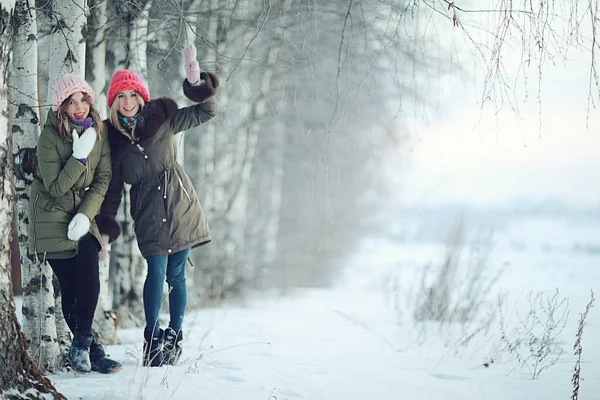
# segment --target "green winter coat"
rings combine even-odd
[[[193,87],[184,80],[184,92],[188,98],[201,103],[188,107],[179,108],[173,100],[168,98],[161,98],[147,102],[141,112],[135,130],[135,135],[139,140],[135,141],[118,130],[107,120],[105,124],[111,146],[113,177],[103,205],[100,217],[104,219],[114,218],[120,205],[124,184],[131,184],[130,212],[134,222],[134,228],[139,248],[144,257],[155,255],[169,255],[185,249],[208,243],[211,239],[211,233],[204,213],[191,181],[177,160],[177,145],[176,134],[206,122],[215,116],[216,108],[213,96],[215,91],[210,82],[200,87]],[[102,233],[107,233],[113,241],[117,238],[101,228]]]
[[[42,259],[61,259],[74,257],[78,250],[78,242],[68,239],[67,234],[68,225],[76,213],[82,213],[89,217],[91,222],[90,232],[98,241],[101,247],[100,234],[94,218],[98,214],[111,178],[111,162],[110,147],[106,133],[98,139],[85,164],[72,157],[72,141],[66,140],[59,136],[55,124],[55,112],[50,112],[37,144],[37,165],[32,185],[29,206],[29,228],[28,247],[29,253]],[[82,134],[82,128],[72,124],[69,129]]]

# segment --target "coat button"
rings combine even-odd
[[[172,253],[172,249],[168,249],[168,253]]]
[[[158,186],[157,190],[158,188],[159,192],[161,190],[161,186]]]
[[[146,155],[143,156],[145,157],[143,158],[148,159],[148,156]]]
[[[167,220],[168,219],[164,218],[163,217],[162,222],[167,222]]]

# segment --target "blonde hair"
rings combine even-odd
[[[67,140],[72,140],[72,135],[70,131],[70,122],[66,111],[71,97],[70,95],[61,104],[55,114],[56,119],[55,123],[59,136]],[[94,107],[93,103],[89,102],[90,109],[89,110],[88,116],[92,118],[93,125],[100,139],[103,135],[103,124],[99,114]],[[84,97],[89,100],[87,93],[83,92],[82,93]]]
[[[135,128],[133,130],[130,135],[122,126],[119,119],[119,106],[118,97],[116,96],[110,108],[110,114],[109,118],[112,125],[125,136],[133,140],[137,140],[134,134]],[[139,111],[140,113],[145,104],[145,102],[141,95],[138,93],[136,97],[139,107]]]

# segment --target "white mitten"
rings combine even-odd
[[[96,130],[92,126],[84,131],[80,138],[75,129],[72,133],[73,141],[73,156],[77,159],[86,159],[89,155],[93,148],[96,142],[97,136]]]
[[[199,81],[200,77],[200,67],[198,62],[196,59],[197,55],[196,48],[193,44],[188,44],[183,51],[184,61],[184,65],[186,73],[186,78],[190,84],[195,85]]]
[[[89,232],[90,226],[90,220],[85,214],[81,213],[77,213],[73,218],[69,224],[68,229],[67,236],[69,240],[77,241],[87,233]]]

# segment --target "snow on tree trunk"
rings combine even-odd
[[[106,62],[105,58],[106,52],[107,1],[109,0],[90,0],[90,15],[88,15],[85,66],[85,74],[86,80],[95,92],[95,106],[100,115],[103,119],[107,118],[107,108],[106,106],[107,94],[105,90],[106,70]],[[105,267],[108,268],[108,262]]]
[[[31,165],[40,130],[39,115],[37,68],[37,27],[34,9],[30,8],[27,0],[18,0],[15,7],[12,76],[13,80],[12,101],[14,105],[13,124],[13,154],[15,185],[15,210],[18,233],[22,288],[22,299],[23,331],[28,341],[30,355],[40,368],[53,373],[62,363],[58,346],[54,309],[54,301],[52,279],[53,273],[48,263],[28,255],[27,249],[28,235],[30,187],[32,175],[24,172],[23,167]]]
[[[11,151],[12,129],[9,112],[9,68],[12,39],[12,15],[16,2],[4,0],[0,5],[0,188],[0,327],[0,394],[0,398],[12,399],[25,398],[26,393],[29,398],[40,398],[46,394],[46,398],[66,399],[60,395],[31,359],[27,351],[27,343],[17,319],[11,281],[11,270],[10,249],[12,226],[12,216],[14,196],[12,157]]]

